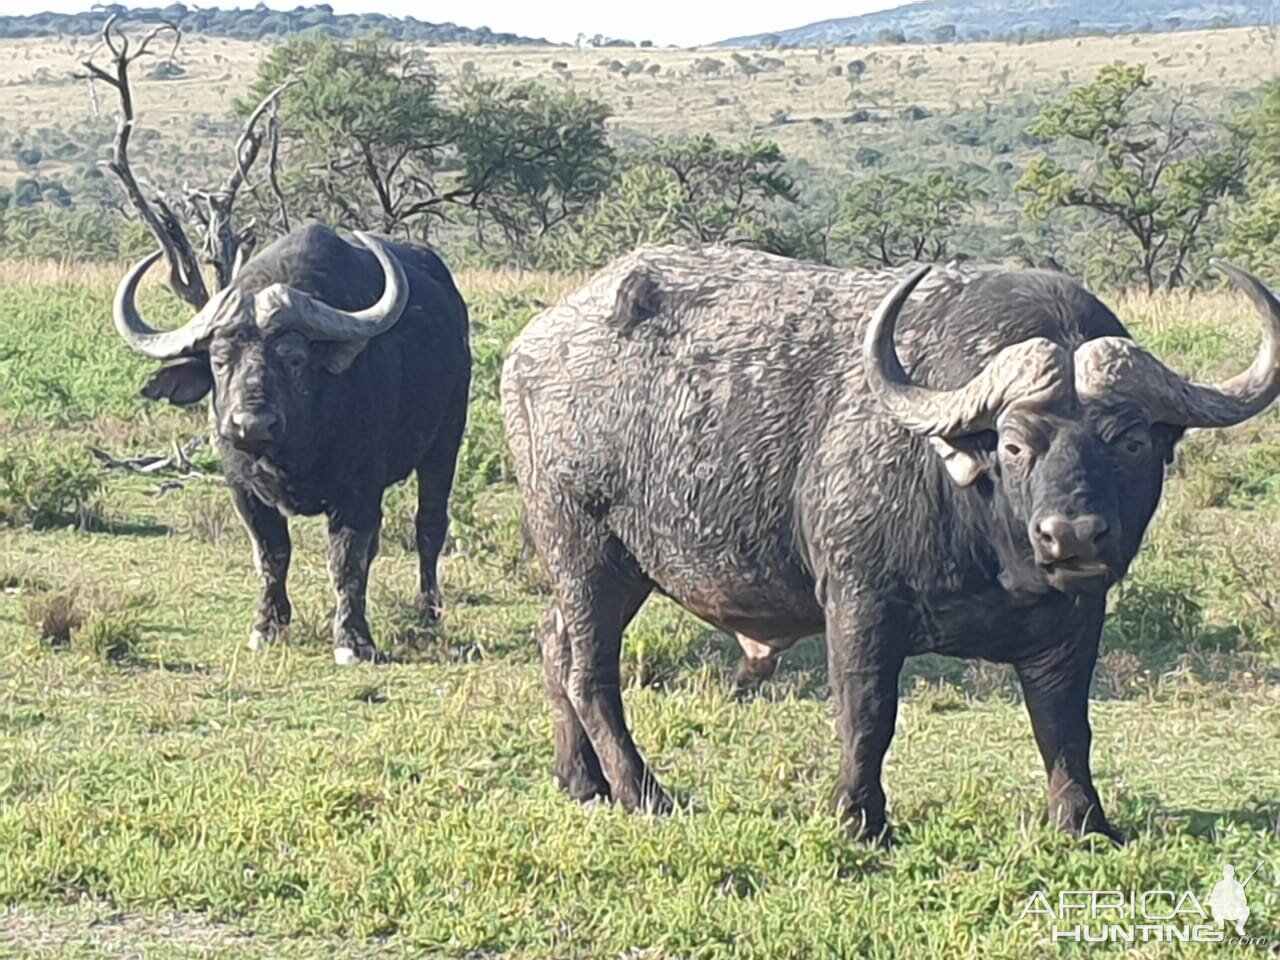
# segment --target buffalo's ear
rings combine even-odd
[[[1182,438],[1185,432],[1186,427],[1160,423],[1152,424],[1151,433],[1157,449],[1162,451],[1165,463],[1172,463],[1175,457],[1177,444]]]
[[[183,406],[194,404],[203,398],[213,388],[213,380],[208,357],[203,356],[182,358],[167,362],[149,378],[140,391],[141,395],[150,400],[167,399],[171,404]]]
[[[961,487],[971,486],[981,476],[985,469],[984,461],[977,452],[951,442],[941,437],[930,437],[929,442],[937,454],[942,458],[945,469],[954,483]]]

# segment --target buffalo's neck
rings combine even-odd
[[[314,515],[325,510],[329,500],[319,471],[298,468],[285,457],[275,454],[254,455],[237,451],[228,456],[224,453],[224,472],[228,482],[250,492],[259,500],[285,514]]]
[[[1103,603],[1104,595],[1073,597],[1051,588],[1034,563],[1023,526],[985,477],[968,487],[959,487],[949,479],[939,457],[920,461],[930,511],[928,545],[916,555],[910,583],[916,600],[920,628],[913,653],[936,652],[975,656],[1002,662],[1016,661],[1069,638],[1072,611],[1080,604]]]

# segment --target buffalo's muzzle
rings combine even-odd
[[[272,439],[272,429],[277,422],[277,416],[269,412],[250,412],[238,411],[232,413],[229,419],[229,438],[235,443],[258,444],[266,443]]]
[[[1033,525],[1033,542],[1041,563],[1057,563],[1074,560],[1095,560],[1099,555],[1099,543],[1109,530],[1109,523],[1102,517],[1095,514],[1087,514],[1072,518],[1059,514],[1048,514],[1037,519]]]
[[[1061,588],[1082,587],[1087,583],[1112,576],[1112,568],[1103,555],[1102,545],[1110,528],[1108,523],[1101,515],[1085,514],[1073,517],[1055,513],[1043,515],[1032,522],[1030,532],[1037,560],[1053,583]]]

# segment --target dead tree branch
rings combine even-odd
[[[112,14],[103,26],[100,42],[82,62],[90,83],[100,80],[116,90],[120,103],[120,112],[110,160],[105,163],[122,185],[132,205],[163,247],[170,270],[170,285],[180,298],[197,309],[205,304],[209,298],[194,250],[181,224],[166,205],[161,202],[154,205],[148,200],[131,169],[128,150],[135,123],[134,99],[129,80],[129,68],[136,60],[149,54],[151,45],[164,34],[172,33],[173,41],[169,56],[173,57],[181,37],[181,31],[176,25],[167,21],[155,27],[135,44],[116,28],[117,15]],[[110,53],[112,63],[110,71],[93,62],[97,52],[104,48]]]
[[[241,188],[256,189],[249,176],[265,141],[270,143],[268,177],[277,195],[286,231],[288,220],[278,182],[278,106],[280,96],[297,81],[291,80],[279,85],[264,97],[247,118],[233,150],[234,167],[220,188],[212,191],[187,189],[185,198],[203,225],[204,243],[202,251],[205,261],[214,267],[219,289],[225,288],[234,276],[237,260],[244,263],[257,241],[252,220],[237,232],[233,225],[233,210]],[[265,117],[265,125],[258,129]]]
[[[226,287],[258,242],[252,220],[237,231],[233,219],[234,207],[242,188],[256,189],[249,176],[265,142],[269,144],[268,180],[277,201],[283,226],[288,230],[288,216],[278,178],[279,98],[295,81],[285,82],[266,95],[248,117],[233,148],[233,168],[221,185],[214,189],[185,188],[177,203],[200,228],[202,239],[199,257],[171,202],[158,190],[149,200],[131,168],[128,150],[135,123],[134,101],[128,70],[162,36],[173,35],[169,56],[173,59],[182,35],[176,24],[166,21],[151,29],[140,41],[131,41],[119,28],[114,13],[104,24],[100,41],[82,62],[96,103],[95,81],[101,81],[114,88],[120,100],[120,114],[111,160],[104,162],[121,183],[130,202],[162,246],[170,269],[170,286],[185,301],[198,309],[208,301],[209,293],[200,272],[200,260],[213,266],[218,290]],[[108,67],[100,66],[94,59],[105,49],[112,60]]]

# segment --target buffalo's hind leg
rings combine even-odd
[[[629,810],[643,809],[663,813],[672,805],[641,757],[626,724],[621,694],[620,661],[622,633],[653,587],[633,559],[613,537],[603,538],[585,564],[566,564],[563,546],[549,563],[555,582],[554,598],[540,624],[540,640],[548,690],[553,703],[556,728],[555,778],[561,787],[578,800],[608,795]]]
[[[573,799],[583,802],[599,797],[610,798],[610,789],[597,756],[569,698],[566,685],[572,662],[571,649],[563,634],[563,618],[558,602],[554,602],[544,611],[538,626],[539,645],[541,650],[547,691],[552,703],[555,745],[554,780]]]
[[[448,528],[448,504],[454,480],[456,459],[461,440],[461,427],[446,433],[434,444],[430,453],[417,468],[417,492],[418,496],[415,531],[418,556],[420,585],[416,606],[419,615],[425,623],[433,623],[439,619],[443,611],[443,599],[438,580],[438,560],[444,546]]]

